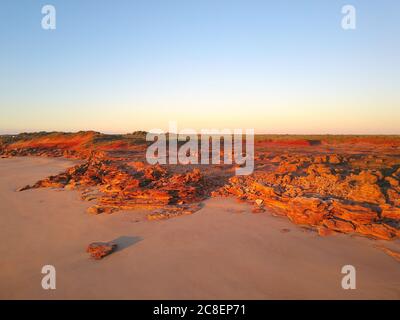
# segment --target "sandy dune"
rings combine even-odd
[[[49,189],[39,189],[15,192],[17,188],[36,181],[50,174],[55,174],[70,166],[72,161],[44,158],[13,158],[0,160],[0,299],[104,299],[308,299],[312,298],[369,299],[381,298],[400,299],[400,263],[376,248],[375,244],[382,244],[400,251],[400,242],[374,241],[364,238],[339,235],[321,238],[315,233],[291,224],[287,219],[274,217],[266,213],[252,214],[249,206],[230,199],[211,199],[205,202],[204,208],[192,215],[163,221],[145,221],[143,212],[120,212],[110,215],[89,216],[85,211],[92,203],[80,201],[79,192]],[[100,261],[90,260],[84,250],[89,242],[114,239],[121,249]],[[357,290],[343,290],[341,286],[341,267],[347,264],[355,265],[357,272]],[[45,291],[41,286],[41,267],[47,264],[55,265],[57,272],[57,289]]]

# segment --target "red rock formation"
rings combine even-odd
[[[128,166],[123,163],[106,159],[103,155],[93,154],[87,162],[73,167],[58,175],[49,177],[39,181],[32,186],[27,186],[20,189],[21,191],[33,188],[48,187],[74,189],[80,190],[89,187],[97,187],[100,192],[91,196],[91,200],[98,199],[98,204],[87,209],[89,214],[112,213],[122,209],[149,208],[160,207],[175,204],[192,203],[204,199],[205,189],[200,171],[196,169],[182,174],[171,174],[167,169],[160,166],[140,165],[136,167]]]
[[[359,156],[349,157],[338,155],[320,155],[300,156],[296,154],[270,158],[270,163],[278,163],[268,171],[260,170],[248,177],[234,177],[230,179],[229,183],[213,194],[214,196],[231,194],[248,201],[253,202],[258,199],[262,200],[264,205],[276,213],[285,215],[296,224],[308,225],[317,227],[320,234],[329,234],[329,230],[346,233],[357,233],[380,239],[392,239],[400,236],[399,209],[396,201],[400,193],[394,188],[399,180],[396,174],[390,173],[400,162],[397,158],[373,156]]]
[[[209,196],[224,196],[231,195],[254,204],[253,211],[259,213],[267,209],[275,214],[284,215],[295,223],[315,227],[322,236],[337,232],[360,234],[381,239],[392,239],[400,236],[400,137],[344,137],[336,136],[293,138],[285,136],[263,137],[256,139],[255,172],[249,176],[233,176],[233,166],[198,166],[148,165],[144,157],[146,148],[143,134],[114,136],[91,132],[73,134],[53,133],[24,134],[13,137],[0,137],[0,156],[32,155],[57,157],[61,156],[82,159],[83,163],[75,166],[58,175],[48,177],[31,186],[21,187],[20,192],[29,188],[52,187],[81,190],[83,199],[96,202],[88,211],[93,214],[110,213],[123,209],[145,207],[154,210],[148,218],[157,220],[194,212],[199,209],[198,203]]]

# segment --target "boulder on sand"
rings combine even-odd
[[[87,251],[94,259],[99,260],[115,251],[118,245],[112,242],[94,242],[88,245],[86,252]]]

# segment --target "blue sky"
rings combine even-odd
[[[0,4],[0,132],[14,132],[48,130],[74,131],[91,129],[106,132],[130,132],[141,129],[166,128],[169,121],[177,121],[179,128],[252,128],[261,133],[365,133],[400,134],[400,2],[395,0],[365,1],[307,0],[303,1],[185,0],[108,1],[70,0],[66,1],[2,0]],[[51,31],[41,29],[41,7],[46,4],[54,4],[57,14],[57,30]],[[354,5],[357,11],[357,29],[345,31],[341,27],[341,7],[346,4]]]

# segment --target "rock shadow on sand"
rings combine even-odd
[[[139,242],[143,240],[143,238],[142,237],[132,236],[121,236],[111,241],[113,243],[117,244],[117,248],[116,248],[115,252],[119,252]]]

